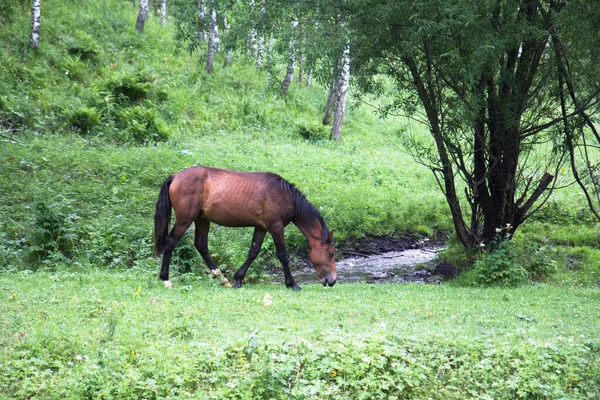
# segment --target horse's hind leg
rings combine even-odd
[[[254,232],[250,249],[246,260],[239,269],[234,275],[235,281],[235,287],[239,289],[242,285],[242,282],[249,267],[254,260],[255,260],[259,253],[267,231],[265,229],[256,227]]]
[[[211,271],[212,278],[220,278],[224,286],[230,286],[229,282],[223,275],[210,255],[208,248],[208,236],[210,225],[210,221],[204,218],[200,217],[195,220],[195,234],[194,245]]]
[[[164,283],[166,287],[172,287],[172,284],[169,280],[169,266],[172,253],[177,244],[178,240],[180,239],[191,224],[191,221],[183,220],[177,220],[166,239],[166,246],[163,255],[162,263],[161,272],[159,276]]]

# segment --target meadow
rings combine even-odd
[[[479,270],[472,265],[482,254],[466,253],[453,239],[450,213],[430,171],[415,162],[402,148],[403,134],[425,135],[424,127],[400,117],[381,119],[368,107],[350,101],[340,143],[332,143],[320,122],[327,91],[317,83],[309,87],[292,86],[286,99],[266,84],[266,73],[237,53],[230,68],[216,68],[212,76],[204,73],[198,54],[189,54],[173,40],[172,21],[163,29],[156,18],[150,18],[143,36],[134,31],[136,12],[126,1],[46,2],[42,43],[37,53],[27,49],[27,7],[15,0],[0,5],[0,141],[0,399],[256,398],[571,399],[600,398],[599,276],[600,268],[600,228],[587,209],[583,196],[572,185],[556,192],[542,210],[526,223],[500,255],[527,269],[528,281],[517,286],[476,287]],[[152,256],[154,206],[160,185],[167,176],[193,164],[243,170],[276,172],[296,185],[336,231],[338,249],[362,237],[406,235],[440,240],[448,247],[439,257],[465,270],[456,280],[439,285],[337,284],[331,288],[307,284],[299,294],[289,290],[267,271],[279,266],[269,237],[240,290],[226,289],[210,278],[187,233],[177,250],[171,268],[174,286],[170,291],[158,280],[159,260]],[[208,242],[213,258],[229,278],[246,258],[252,230],[212,227]],[[292,225],[285,232],[293,261],[306,247],[306,240]],[[140,95],[136,101],[124,100],[123,91]],[[504,265],[500,261],[488,260],[486,265]]]
[[[141,271],[93,273],[48,273],[0,275],[0,284],[4,298],[1,307],[3,366],[0,376],[0,398],[319,398],[504,399],[527,398],[598,398],[600,386],[598,291],[594,289],[567,290],[546,286],[522,288],[460,288],[451,286],[342,284],[329,288],[307,284],[298,294],[280,285],[248,285],[238,290],[225,288],[201,275],[186,274],[179,277],[170,291],[157,281],[155,274]]]

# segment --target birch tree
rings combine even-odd
[[[350,65],[350,55],[349,42],[345,48],[340,60],[341,68],[338,82],[334,91],[335,95],[334,118],[331,133],[331,137],[333,140],[340,141],[341,133],[346,107],[346,95],[349,87]]]
[[[287,67],[286,74],[281,86],[280,93],[281,96],[286,96],[292,81],[294,70],[295,54],[296,50],[294,37],[295,31],[298,25],[298,21],[294,19],[291,23],[292,32],[289,47],[289,54]]]
[[[140,0],[140,9],[137,20],[136,26],[136,30],[140,32],[144,31],[145,20],[147,19],[149,13],[148,0]]]
[[[197,17],[199,30],[198,35],[200,41],[206,41],[207,39],[206,29],[207,23],[207,11],[206,4],[204,0],[198,0],[198,12]]]
[[[266,17],[266,0],[261,0],[260,19],[260,33],[257,45],[256,56],[256,66],[261,69],[263,65],[263,59],[265,36],[265,26],[264,21]]]
[[[217,49],[218,44],[217,17],[216,3],[214,0],[209,4],[211,5],[210,10],[211,15],[210,20],[208,43],[207,59],[206,70],[208,74],[212,73],[213,66],[214,62],[214,55]]]
[[[166,0],[161,0],[161,24],[164,28],[166,26],[167,10]]]
[[[36,49],[39,47],[39,33],[40,31],[41,19],[40,0],[32,0],[31,21],[31,27],[30,38],[29,43],[31,48]]]
[[[230,31],[230,27],[227,16],[227,10],[224,10],[223,15],[224,32],[226,37],[229,35]],[[230,53],[230,49],[227,47],[225,51],[224,67],[228,66],[230,63],[231,54]]]

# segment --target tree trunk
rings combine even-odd
[[[206,4],[204,0],[199,0],[198,3],[199,8],[198,9],[198,19],[199,31],[198,35],[200,41],[206,41],[207,39],[206,28]]]
[[[225,35],[229,35],[230,30],[230,26],[228,22],[226,9],[223,13],[223,19]],[[224,67],[228,66],[230,63],[230,59],[231,55],[230,54],[230,50],[227,48],[225,52]]]
[[[32,0],[31,23],[31,27],[30,38],[29,43],[31,48],[36,49],[39,47],[39,34],[41,22],[40,0]]]
[[[304,54],[302,51],[299,53],[298,62],[298,82],[299,86],[302,86],[303,74],[303,68]]]
[[[251,57],[254,58],[257,56],[257,49],[256,40],[257,32],[255,28],[252,28],[251,32],[250,43],[250,49]],[[251,11],[254,7],[254,0],[250,0],[249,5],[251,9]]]
[[[166,26],[167,11],[166,8],[166,0],[161,0],[161,24],[163,27]]]
[[[346,96],[348,88],[350,75],[349,44],[347,44],[341,59],[341,68],[340,75],[337,86],[337,90],[335,102],[335,106],[334,119],[331,134],[331,139],[338,141],[340,140],[346,104]]]
[[[261,20],[260,29],[261,29],[259,38],[257,46],[256,65],[258,68],[262,68],[263,64],[264,45],[265,39],[264,32],[265,34],[265,29],[263,21],[266,17],[266,0],[262,0],[261,5]]]
[[[294,69],[295,55],[295,43],[293,38],[294,32],[292,32],[292,39],[290,39],[289,55],[287,68],[286,75],[282,83],[280,91],[280,96],[286,96],[292,81]],[[293,31],[298,25],[298,20],[295,20],[291,22]]]
[[[331,125],[331,110],[335,105],[336,93],[338,92],[337,87],[338,80],[334,77],[330,86],[327,99],[323,120],[323,125]]]
[[[270,34],[269,44],[267,52],[267,65],[270,66],[272,62],[272,54],[274,43],[274,39],[272,31]],[[270,68],[267,68],[267,77],[266,86],[267,90],[268,90],[270,83],[271,75]]]
[[[214,62],[214,54],[218,45],[217,26],[216,4],[213,0],[211,3],[211,13],[208,44],[207,61],[206,70],[208,74],[212,73],[213,66]]]
[[[148,5],[148,0],[140,0],[140,9],[137,20],[136,27],[137,31],[141,32],[145,31],[144,30],[145,21],[147,17],[149,12]]]

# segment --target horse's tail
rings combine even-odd
[[[166,240],[169,230],[171,215],[171,203],[169,193],[169,188],[173,180],[173,176],[171,174],[162,184],[156,204],[156,209],[154,219],[154,231],[155,243],[154,250],[155,256],[159,256],[164,252],[166,245]]]

